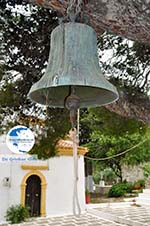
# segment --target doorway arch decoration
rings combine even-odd
[[[41,180],[41,201],[40,212],[40,216],[45,216],[46,214],[46,191],[47,183],[45,177],[41,172],[36,170],[31,170],[33,171],[28,172],[24,177],[21,184],[21,205],[23,205],[24,207],[25,203],[25,198],[26,186],[27,186],[26,182],[29,177],[33,175],[37,175]]]

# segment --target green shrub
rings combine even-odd
[[[23,206],[19,204],[20,205],[15,205],[15,206],[13,205],[9,207],[6,213],[6,220],[12,224],[19,223],[26,220],[26,219],[30,217],[29,211],[29,207],[25,206]]]
[[[103,176],[105,181],[109,183],[110,181],[110,184],[113,180],[114,182],[117,177],[114,171],[110,168],[106,168],[103,172]]]
[[[143,189],[145,186],[145,180],[141,179],[137,181]]]
[[[89,190],[87,189],[86,188],[85,194],[88,195],[90,194]]]
[[[133,187],[133,185],[129,183],[125,182],[121,183],[118,183],[113,185],[109,191],[108,193],[108,197],[119,197],[123,196],[127,193],[130,193],[132,191]]]
[[[137,190],[141,189],[145,187],[145,181],[143,179],[136,181],[134,184],[134,189],[138,189]]]
[[[100,179],[100,175],[96,173],[93,175],[93,179],[95,184],[99,184]]]
[[[126,183],[125,187],[126,185],[126,192],[128,193],[132,193],[133,188],[133,184],[131,183]]]
[[[145,163],[143,167],[144,172],[144,176],[147,178],[149,178],[150,176],[150,163],[148,162],[149,163]]]

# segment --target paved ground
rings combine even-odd
[[[87,205],[87,211],[86,213],[79,216],[68,215],[66,216],[54,217],[36,218],[32,219],[28,222],[23,223],[19,224],[13,224],[13,226],[67,226],[119,226],[150,226],[150,205],[145,206],[141,206],[130,204],[122,203],[119,203],[115,204],[99,204]],[[8,226],[8,224],[3,224],[3,226]]]
[[[126,226],[126,224],[120,224],[113,221],[107,220],[89,213],[85,213],[87,214],[83,214],[78,217],[79,216],[71,216],[71,215],[59,217],[53,217],[39,218],[35,218],[35,219],[25,223],[19,224],[13,224],[13,226],[50,226],[87,226],[122,226]]]
[[[119,207],[119,203],[118,205],[105,206],[101,206],[94,208],[90,208],[88,211],[88,212],[97,216],[103,216],[103,218],[111,220],[115,222],[119,222],[121,225],[138,226],[150,226],[150,205],[146,205],[142,206],[134,204],[126,205],[127,204],[122,205],[122,203]]]

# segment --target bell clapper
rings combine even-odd
[[[69,95],[65,98],[65,106],[70,112],[70,120],[72,129],[74,129],[76,127],[77,121],[77,110],[79,109],[80,105],[80,99],[76,94],[75,86],[70,86],[70,91]]]

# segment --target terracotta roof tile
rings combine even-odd
[[[61,140],[63,139],[59,140],[58,145],[59,148],[73,148],[73,142],[70,140]],[[87,148],[79,146],[78,145],[78,149],[85,149],[86,151]]]

